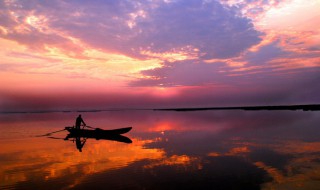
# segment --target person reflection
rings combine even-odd
[[[81,140],[81,137],[76,137],[76,146],[80,153],[81,151],[82,153],[82,149],[86,141],[86,139]]]
[[[81,113],[76,119],[75,127],[76,129],[80,129],[81,124],[82,122],[85,127],[86,125],[86,124],[83,120],[81,116]]]

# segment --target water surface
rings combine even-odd
[[[88,125],[105,129],[118,128],[132,126],[133,130],[124,135],[133,140],[131,144],[105,140],[88,139],[80,152],[76,147],[76,142],[63,140],[68,133],[64,131],[52,134],[51,138],[37,136],[62,129],[66,126],[73,126],[78,113],[50,113],[4,114],[0,115],[0,189],[147,189],[318,189],[320,185],[320,134],[319,130],[320,116],[319,112],[287,111],[208,111],[186,112],[144,111],[111,111],[107,112],[81,113],[83,118]]]

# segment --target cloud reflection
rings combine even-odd
[[[13,138],[0,139],[4,147],[0,151],[0,157],[2,164],[0,170],[1,180],[5,182],[2,187],[28,188],[43,187],[50,184],[55,188],[75,188],[84,189],[90,187],[102,188],[106,185],[115,189],[122,187],[137,189],[143,187],[147,189],[162,189],[172,187],[197,187],[204,189],[219,187],[223,189],[238,188],[252,189],[289,188],[313,188],[318,187],[320,146],[318,140],[319,131],[317,127],[319,122],[319,116],[313,112],[275,111],[276,112],[228,111],[179,112],[124,111],[114,111],[83,114],[85,121],[93,126],[103,128],[121,126],[125,126],[129,123],[133,125],[133,129],[129,134],[133,141],[132,145],[108,141],[88,141],[82,153],[77,152],[75,143],[44,138],[33,138],[17,135]],[[37,132],[40,125],[49,131],[67,124],[74,113],[50,113],[40,115],[43,122],[38,122],[39,114],[25,114],[20,117],[13,115],[2,115],[0,122],[8,126],[20,126],[20,128],[11,128],[11,132],[18,133],[26,120],[31,134]]]
[[[73,178],[72,176],[82,176],[68,182],[67,184],[71,187],[82,182],[87,176],[104,171],[113,170],[128,166],[130,164],[137,161],[147,159],[159,159],[164,156],[164,152],[159,149],[145,149],[144,146],[148,141],[140,140],[134,140],[134,143],[130,146],[115,142],[103,141],[91,141],[86,144],[85,151],[78,153],[75,148],[75,145],[71,142],[66,142],[47,139],[24,139],[23,143],[14,148],[11,141],[7,142],[3,142],[5,148],[1,150],[0,155],[1,159],[4,164],[1,168],[0,174],[3,182],[2,186],[10,186],[22,182],[36,179],[38,182],[45,181],[49,181],[54,179]],[[20,149],[18,153],[17,147]],[[59,150],[59,154],[55,153]]]

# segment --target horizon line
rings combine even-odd
[[[172,111],[204,111],[213,110],[211,111],[218,110],[233,110],[256,111],[260,111],[267,110],[265,111],[282,110],[289,110],[293,111],[297,110],[310,111],[320,111],[320,104],[298,104],[296,105],[271,105],[265,106],[267,105],[259,106],[228,106],[206,107],[188,107],[166,108],[119,108],[97,109],[87,109],[71,110],[73,109],[67,110],[50,110],[18,111],[1,111],[0,114],[18,114],[33,113],[31,114],[40,113],[77,113],[96,112],[119,111]]]

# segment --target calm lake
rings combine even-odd
[[[111,129],[132,126],[132,130],[124,135],[132,140],[132,144],[108,140],[86,139],[81,152],[77,149],[74,139],[63,140],[69,132],[65,131],[54,133],[50,136],[40,136],[48,133],[64,129],[64,127],[74,125],[78,112],[59,113],[0,114],[0,189],[153,189],[291,189],[320,189],[320,112],[302,111],[206,111],[184,112],[156,111],[105,111],[103,112],[84,112],[80,114],[88,126],[106,129]]]

